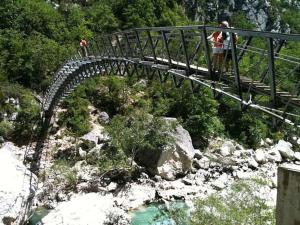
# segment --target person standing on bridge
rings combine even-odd
[[[216,31],[211,34],[211,35],[207,37],[208,40],[212,42],[212,46],[213,56],[212,60],[213,66],[213,71],[220,71],[223,61],[224,54],[223,45],[223,41],[222,32],[220,31]],[[219,27],[224,28],[225,26],[225,25],[221,23]]]
[[[88,55],[87,45],[88,45],[86,40],[85,39],[81,39],[80,43],[80,47],[82,54],[83,57],[87,57]]]
[[[231,41],[231,37],[229,32],[222,32],[222,36],[224,52],[225,66],[225,71],[228,72],[230,67],[230,70],[232,70],[232,46],[233,48]],[[236,45],[238,38],[237,34],[233,33],[233,39],[234,45]],[[230,27],[227,21],[223,21],[222,23],[225,27],[226,28],[233,28],[231,27]]]

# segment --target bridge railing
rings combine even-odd
[[[300,39],[300,35],[283,34],[235,29],[230,29],[217,27],[197,26],[186,26],[182,27],[166,27],[140,28],[104,36],[97,41],[97,46],[101,45],[101,49],[98,48],[100,55],[112,57],[135,58],[141,59],[147,61],[152,61],[158,64],[169,65],[169,68],[181,70],[186,76],[197,75],[204,75],[215,81],[226,79],[233,83],[235,93],[242,99],[254,98],[245,92],[244,88],[252,88],[265,97],[259,97],[263,100],[262,103],[267,107],[284,107],[277,104],[283,101],[299,104],[296,100],[298,94],[297,85],[299,81],[299,51],[293,51],[293,56],[281,54],[280,51],[286,52],[293,47],[299,48]],[[224,72],[226,63],[223,63],[221,71],[217,72],[213,70],[211,43],[207,39],[208,35],[216,31],[223,32],[231,37],[238,36],[238,44],[231,42],[232,50],[232,59],[230,63],[230,74]],[[278,99],[278,92],[280,95],[280,102]],[[228,74],[232,78],[228,80]],[[244,80],[240,78],[249,78]]]

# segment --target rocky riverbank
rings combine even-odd
[[[130,179],[126,182],[119,182],[113,179],[114,176],[104,176],[100,178],[95,171],[96,169],[86,165],[80,169],[80,175],[86,177],[85,181],[78,182],[76,189],[76,193],[60,189],[47,190],[46,182],[41,192],[37,195],[38,205],[44,204],[56,209],[43,219],[44,224],[58,224],[52,221],[62,221],[70,220],[71,222],[65,224],[82,224],[86,217],[85,211],[89,211],[90,206],[96,205],[103,213],[102,217],[95,212],[95,216],[89,217],[97,219],[89,224],[101,224],[98,218],[107,218],[102,220],[103,224],[109,218],[115,222],[106,224],[130,224],[127,212],[140,206],[151,202],[160,201],[166,202],[181,199],[192,205],[192,200],[199,198],[204,198],[210,194],[221,191],[225,191],[230,185],[236,181],[244,179],[260,179],[266,181],[268,185],[258,191],[258,195],[262,198],[267,201],[268,205],[274,207],[276,203],[277,169],[278,165],[285,163],[291,163],[300,164],[298,153],[293,151],[290,143],[283,141],[273,144],[271,140],[267,140],[263,142],[261,148],[255,151],[251,149],[245,149],[240,145],[230,140],[217,139],[211,140],[209,147],[203,151],[195,150],[195,156],[193,160],[193,166],[190,172],[185,176],[170,181],[163,179],[158,175],[152,176],[148,175],[144,169],[140,168],[135,178]],[[121,173],[121,171],[115,171],[115,173]],[[81,162],[82,166],[86,163]],[[115,221],[123,221],[118,223]]]
[[[113,169],[101,174],[98,164],[93,163],[102,153],[110,142],[110,138],[105,132],[105,128],[96,121],[103,120],[107,122],[109,118],[103,113],[95,113],[92,121],[93,127],[92,131],[80,138],[76,138],[69,136],[61,129],[52,130],[52,134],[46,144],[41,164],[41,172],[39,178],[38,190],[35,195],[34,207],[45,207],[52,210],[43,220],[42,224],[72,224],[130,224],[128,212],[145,204],[158,201],[165,202],[181,199],[192,206],[192,200],[199,198],[204,198],[213,193],[223,191],[236,181],[246,179],[261,179],[267,182],[265,188],[258,190],[258,194],[267,201],[269,206],[276,206],[277,167],[283,163],[300,164],[299,140],[295,139],[294,147],[291,143],[282,140],[276,143],[269,139],[262,141],[259,150],[247,149],[234,141],[220,138],[211,139],[207,148],[203,149],[194,149],[188,132],[178,124],[172,135],[175,139],[175,143],[171,145],[172,147],[161,153],[159,164],[152,166],[150,173],[146,168],[135,165],[133,171],[122,169]],[[10,143],[3,143],[0,154],[14,154],[13,158],[18,158],[27,162],[31,159],[32,149],[19,148]],[[1,171],[0,180],[4,181],[7,176],[22,167],[26,183],[29,178],[29,174],[23,165],[11,164]],[[13,197],[4,190],[5,185],[0,185],[1,205],[9,205]],[[23,202],[36,191],[35,187],[32,192],[20,191],[14,193],[15,197],[22,196]],[[5,218],[17,218],[3,211],[1,215],[4,224],[8,224]],[[75,163],[71,166],[57,163],[71,158]]]

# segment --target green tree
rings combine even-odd
[[[118,115],[113,118],[110,124],[107,129],[112,138],[112,144],[115,148],[120,149],[124,151],[126,155],[130,156],[132,160],[136,160],[139,164],[145,166],[149,166],[154,165],[158,158],[159,154],[167,144],[172,143],[172,138],[167,134],[170,132],[171,128],[164,120],[150,115],[140,110],[136,110],[125,116]],[[147,162],[143,159],[148,158]],[[145,155],[149,155],[149,157],[145,157]],[[139,157],[142,155],[144,157]]]

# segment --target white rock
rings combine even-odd
[[[78,150],[79,155],[81,158],[85,158],[87,154],[86,150],[85,152],[80,146]]]
[[[216,179],[213,183],[212,181],[212,186],[217,190],[221,190],[225,188],[226,186],[223,182],[217,179],[217,181]]]
[[[222,146],[220,149],[220,153],[222,156],[226,156],[230,155],[230,148],[227,146]]]
[[[209,169],[210,165],[210,161],[209,158],[205,157],[204,157],[198,161],[200,168],[205,169]]]
[[[269,138],[266,138],[265,142],[270,145],[274,144],[273,143],[273,140]]]
[[[258,168],[258,164],[256,160],[255,161],[252,157],[250,158],[248,164],[249,162],[249,167],[254,168],[254,169]]]
[[[255,157],[256,162],[261,163],[265,163],[267,160],[266,156],[265,151],[264,151],[261,149],[257,149],[255,152],[254,159]]]
[[[99,115],[99,119],[98,119],[100,123],[106,124],[109,123],[110,119],[108,114],[105,112],[100,112]]]
[[[118,185],[116,184],[118,183],[112,182],[107,186],[107,189],[109,192],[114,191],[116,190]]]
[[[241,157],[242,153],[242,151],[238,150],[239,151],[235,151],[234,150],[233,155],[237,157]]]
[[[227,156],[231,154],[235,151],[235,147],[233,143],[230,141],[225,141],[221,147],[220,150],[220,154],[223,156]]]
[[[8,149],[3,146],[0,150],[0,221],[6,220],[10,220],[15,222],[12,224],[19,224],[23,219],[27,219],[29,213],[24,207],[25,203],[31,199],[36,191],[37,187],[37,180],[36,176],[26,169],[22,162],[18,161],[13,153]]]
[[[246,172],[242,171],[237,171],[236,176],[240,179],[247,179],[251,177],[251,173]]]
[[[290,148],[292,148],[292,144],[283,140],[280,140],[274,147],[275,149],[279,151],[282,156],[282,157],[290,159],[294,159],[294,151]]]
[[[295,152],[295,154],[294,155],[296,160],[300,161],[300,152]]]
[[[164,178],[168,180],[174,180],[180,174],[184,174],[189,171],[192,167],[192,163],[195,153],[195,151],[193,147],[191,138],[187,130],[184,129],[181,125],[177,125],[176,129],[170,135],[174,137],[175,141],[175,144],[168,146],[162,151],[160,155],[156,166],[157,174]],[[176,119],[170,118],[166,118],[166,121],[176,121]]]
[[[42,220],[42,224],[45,225],[84,225],[82,224],[89,225],[102,225],[107,218],[114,205],[113,196],[110,194],[103,196],[97,193],[91,193],[87,194],[74,196],[70,201],[60,203],[59,205],[46,216]]]
[[[93,124],[93,126],[92,130],[88,133],[81,137],[81,139],[90,141],[95,143],[96,145],[101,143],[102,142],[106,142],[110,140],[110,139],[107,133],[105,133],[104,128],[103,126],[97,124]]]
[[[128,213],[123,210],[119,208],[113,207],[109,212],[106,217],[106,220],[104,222],[105,225],[107,224],[112,225],[110,224],[117,225],[130,225],[131,223],[131,219]]]
[[[261,139],[260,142],[260,146],[265,146],[265,143],[263,139]]]
[[[145,186],[141,186],[136,184],[132,184],[132,185],[125,187],[118,193],[119,203],[126,207],[128,210],[137,208],[147,202],[152,202],[155,198],[155,194],[156,192],[154,187]],[[182,185],[185,185],[180,182]]]
[[[277,176],[275,176],[271,178],[271,187],[273,188],[277,188],[277,183],[278,181]]]
[[[280,153],[276,148],[273,148],[269,150],[268,153],[268,157],[267,155],[268,161],[273,162],[280,162],[282,161],[282,157]]]

